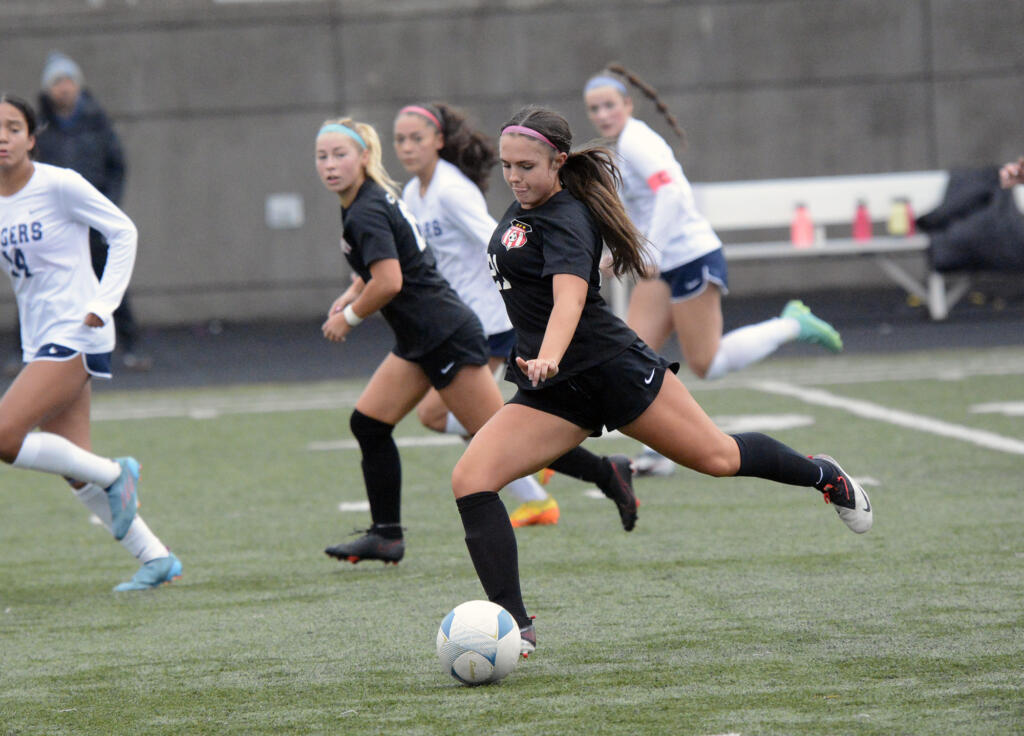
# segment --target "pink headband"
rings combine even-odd
[[[559,150],[548,138],[539,132],[531,128],[519,125],[510,125],[501,130],[501,135],[508,133],[515,133],[531,137],[541,141],[557,151]]]
[[[400,110],[399,114],[414,113],[427,118],[439,131],[442,130],[442,125],[436,116],[427,109],[421,106],[413,105],[409,105]]]

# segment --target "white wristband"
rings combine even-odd
[[[348,304],[343,311],[343,315],[348,325],[354,327],[361,323],[364,320],[355,313],[351,304]]]

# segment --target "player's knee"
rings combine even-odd
[[[482,472],[482,466],[474,462],[464,454],[457,463],[452,473],[452,489],[456,498],[482,491],[496,491],[495,482],[486,471]]]
[[[699,378],[704,379],[708,376],[714,356],[713,355],[703,356],[700,355],[692,357],[686,357],[687,365],[691,372]]]
[[[446,429],[447,409],[443,404],[438,406],[427,406],[421,405],[417,407],[417,416],[420,422],[423,426],[436,432],[444,432]]]
[[[734,447],[730,447],[724,443],[722,447],[710,452],[704,453],[701,460],[701,467],[695,468],[701,472],[714,477],[732,477],[739,471],[738,454]]]
[[[6,426],[0,421],[0,459],[5,463],[10,464],[14,462],[18,455],[25,438],[25,432],[19,428]]]
[[[355,409],[350,418],[350,428],[361,449],[364,454],[368,453],[389,442],[393,442],[391,435],[395,426],[370,417]]]

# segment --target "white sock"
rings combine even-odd
[[[525,476],[509,483],[504,487],[522,503],[533,501],[545,500],[550,496],[533,476]]]
[[[765,358],[784,344],[798,338],[800,327],[796,319],[776,317],[759,323],[738,328],[723,336],[718,351],[713,359],[705,378],[710,380],[741,369]]]
[[[448,412],[446,416],[445,428],[444,433],[449,434],[454,434],[462,436],[469,436],[469,433],[452,413]]]
[[[143,564],[158,558],[167,557],[170,553],[168,549],[150,529],[141,516],[136,515],[124,538],[119,543]]]
[[[80,481],[97,484],[104,488],[109,487],[121,475],[121,467],[117,462],[94,454],[79,447],[65,438],[55,434],[44,432],[32,432],[26,436],[17,456],[12,464],[15,467],[53,473]]]
[[[119,543],[143,564],[153,559],[167,556],[169,551],[150,529],[141,516],[136,515],[127,533]],[[106,529],[110,532],[111,524],[111,515],[108,498],[105,489],[94,483],[89,483],[79,489],[72,489],[76,498],[100,519]]]

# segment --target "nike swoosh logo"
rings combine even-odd
[[[685,289],[690,289],[694,288],[700,284],[702,280],[699,279],[683,283]]]
[[[871,512],[871,506],[868,498],[865,493],[864,498],[864,502],[865,506],[863,510],[866,512]]]
[[[644,381],[644,383],[649,385],[652,381],[656,371],[656,369],[652,369],[651,373]]]
[[[448,364],[439,370],[443,374],[447,374],[451,369],[454,365],[454,361],[453,361]]]

